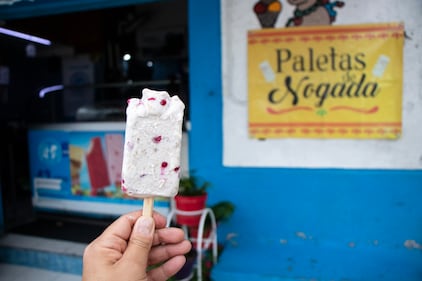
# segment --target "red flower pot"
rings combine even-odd
[[[206,204],[207,194],[196,196],[183,196],[179,195],[175,196],[175,201],[176,209],[183,211],[188,211],[192,212],[195,211],[199,211],[205,208]],[[195,215],[189,215],[177,214],[176,219],[178,224],[190,226],[197,226],[200,220],[201,214]]]

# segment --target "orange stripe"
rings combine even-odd
[[[344,28],[317,29],[301,30],[294,30],[294,28],[284,30],[269,32],[261,32],[251,31],[247,34],[249,38],[258,37],[279,36],[286,35],[293,35],[310,34],[315,35],[315,33],[325,33],[329,34],[336,33],[341,33],[348,32],[346,33],[356,32],[379,31],[403,31],[403,25],[392,25],[390,26],[386,26],[366,27]]]

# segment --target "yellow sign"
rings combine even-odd
[[[313,138],[397,139],[401,135],[403,55],[403,45],[404,29],[402,24],[396,23],[379,24],[312,27],[303,27],[255,30],[248,33],[248,55],[249,135],[253,138],[286,138],[290,137]]]

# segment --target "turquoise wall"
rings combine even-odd
[[[223,142],[222,131],[222,86],[220,1],[189,1],[190,73],[191,118],[192,128],[189,134],[190,150],[190,168],[214,185],[209,192],[210,204],[222,200],[231,200],[236,206],[235,213],[229,222],[219,226],[219,240],[227,245],[214,272],[215,280],[274,280],[288,280],[281,278],[299,278],[321,280],[378,280],[422,280],[422,251],[418,243],[422,243],[422,171],[321,169],[245,168],[229,168],[222,165]],[[224,241],[228,233],[234,234],[229,241]],[[365,263],[370,263],[373,267],[361,267]],[[302,259],[312,253],[307,262]]]

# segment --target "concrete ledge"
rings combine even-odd
[[[409,249],[402,247],[395,249],[385,249],[380,246],[352,247],[340,247],[298,244],[275,245],[261,245],[253,244],[242,244],[238,246],[227,245],[222,253],[218,262],[214,267],[211,274],[213,280],[224,281],[250,280],[271,281],[372,281],[395,281],[399,280],[414,281],[422,281],[422,251],[418,249]]]
[[[81,281],[82,277],[81,275],[52,271],[31,267],[13,264],[0,263],[0,280],[17,281]]]
[[[59,240],[36,237],[25,235],[9,234],[4,236],[0,240],[0,262],[4,263],[21,265],[54,271],[75,274],[82,274],[82,255],[87,244]]]

